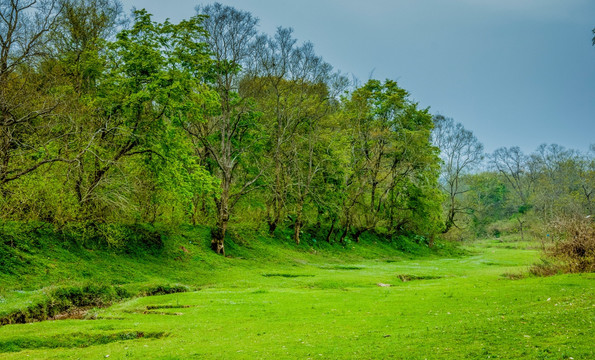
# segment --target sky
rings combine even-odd
[[[300,41],[311,41],[319,55],[344,74],[364,82],[370,78],[395,80],[411,94],[410,98],[433,113],[451,117],[473,132],[489,153],[500,147],[518,146],[526,153],[531,153],[542,143],[554,143],[584,152],[595,142],[595,47],[591,45],[595,26],[595,0],[298,0],[219,0],[223,4],[249,11],[260,20],[260,31],[272,35],[278,26],[293,28],[295,37]],[[176,22],[195,14],[194,6],[211,2],[184,0],[121,0],[125,8],[146,8],[157,21],[170,20]]]

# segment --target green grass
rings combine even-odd
[[[501,275],[522,273],[539,258],[539,253],[531,244],[503,243],[498,240],[487,240],[469,244],[467,256],[439,257],[434,255],[412,256],[398,251],[385,244],[355,244],[353,249],[316,247],[309,244],[298,247],[290,243],[276,244],[271,240],[229,246],[235,258],[214,257],[199,246],[190,249],[189,259],[162,265],[171,270],[170,279],[164,271],[149,267],[150,258],[131,265],[146,270],[149,274],[134,274],[128,286],[175,279],[200,291],[134,298],[105,309],[92,309],[89,315],[97,320],[62,320],[0,327],[0,359],[73,359],[126,358],[145,359],[248,359],[259,358],[282,359],[422,359],[426,358],[583,359],[594,358],[595,274],[560,275],[544,278],[527,276],[514,281]],[[13,288],[4,292],[14,294],[15,303],[31,299]],[[392,285],[380,288],[379,283]]]

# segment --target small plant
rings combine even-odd
[[[557,274],[561,272],[560,266],[546,259],[540,259],[543,262],[532,265],[529,269],[529,273],[535,276],[552,276]]]

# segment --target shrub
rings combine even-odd
[[[151,286],[145,289],[142,293],[146,296],[164,295],[169,294],[186,292],[189,291],[189,287],[182,285],[170,285],[164,284],[166,285],[157,285]]]
[[[563,262],[563,270],[567,272],[595,272],[595,222],[591,217],[573,216],[566,216],[557,218],[549,223],[554,244],[546,250],[550,256]]]
[[[535,276],[551,276],[559,274],[561,269],[559,265],[549,261],[546,259],[541,259],[542,262],[534,264],[529,268],[529,273]]]

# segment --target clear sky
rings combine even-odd
[[[337,69],[365,81],[370,77],[381,79],[392,78],[410,92],[413,99],[432,112],[451,117],[475,133],[489,153],[501,146],[520,146],[525,153],[533,152],[540,143],[555,143],[582,151],[595,142],[595,49],[592,45],[592,30],[595,26],[595,0],[292,0],[220,0],[224,4],[248,11],[260,19],[260,31],[272,34],[278,26],[292,27],[298,40],[314,42],[316,52]],[[194,15],[194,6],[210,2],[185,0],[123,0],[125,8],[146,8],[159,21],[169,18],[175,21]]]

